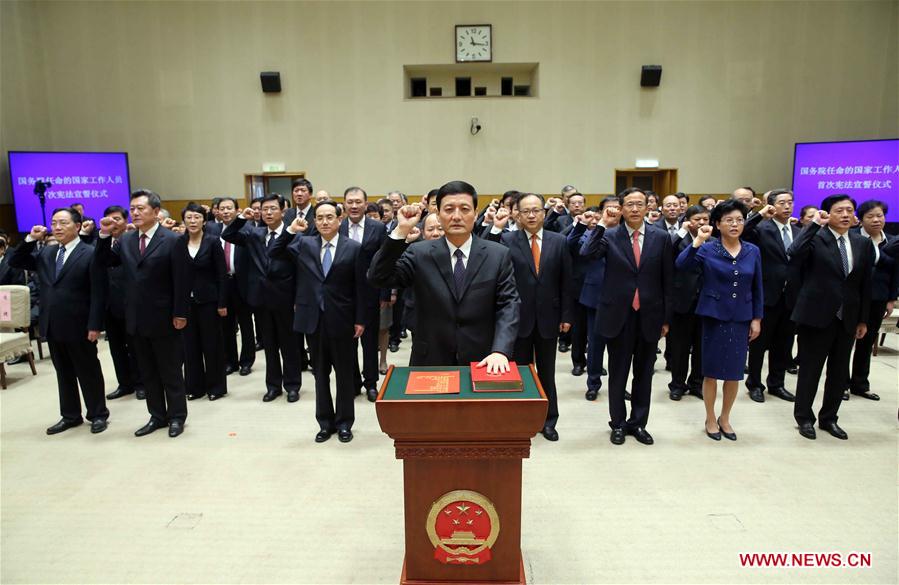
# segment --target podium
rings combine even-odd
[[[520,546],[522,459],[530,456],[530,439],[544,427],[548,403],[533,366],[519,366],[524,388],[516,392],[473,392],[468,366],[390,368],[383,383],[375,407],[381,430],[394,439],[396,458],[404,461],[405,557],[400,585],[499,584],[525,584],[525,578]],[[405,390],[410,371],[455,371],[460,371],[460,390],[459,394],[407,395]]]

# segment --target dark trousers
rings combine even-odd
[[[84,398],[87,419],[93,421],[97,419],[106,419],[110,416],[105,401],[103,373],[97,355],[97,344],[86,339],[72,342],[63,342],[48,340],[51,357],[57,376],[60,411],[62,418],[71,422],[82,420],[79,384]]]
[[[266,359],[266,389],[271,392],[282,392],[282,387],[288,391],[299,391],[301,386],[300,350],[298,335],[292,328],[294,317],[292,307],[273,307],[265,306],[256,309],[256,324],[263,342]]]
[[[870,391],[869,376],[872,350],[877,340],[885,311],[886,301],[871,301],[869,317],[867,323],[867,332],[864,338],[855,341],[855,351],[852,362],[851,376],[849,386],[850,391],[854,393],[864,393]]]
[[[400,335],[406,328],[405,319],[405,300],[402,289],[397,291],[397,299],[393,307],[393,319],[389,334],[389,342],[392,343],[399,344],[401,340]]]
[[[584,306],[586,315],[587,333],[587,389],[598,391],[602,385],[601,374],[603,361],[603,357],[606,347],[606,340],[598,333],[598,329],[596,325],[596,309]]]
[[[118,386],[127,391],[133,391],[142,386],[136,354],[133,344],[127,333],[125,320],[107,311],[106,318],[106,336],[116,376]]]
[[[354,382],[355,388],[376,389],[379,376],[378,340],[380,317],[380,310],[377,305],[373,308],[366,308],[366,318],[365,329],[361,337],[362,353],[362,358],[361,376],[357,358],[354,370]],[[354,344],[354,348],[358,348],[358,339]]]
[[[196,395],[221,396],[227,393],[224,347],[221,334],[220,318],[217,312],[216,303],[192,303],[186,328],[182,332],[182,340],[184,347],[185,371],[185,383],[187,394]]]
[[[795,331],[795,326],[790,318],[791,312],[786,306],[783,294],[776,305],[764,307],[764,314],[761,325],[761,331],[758,337],[749,345],[748,364],[748,373],[745,384],[749,388],[760,388],[764,390],[766,386],[761,382],[761,372],[765,353],[768,352],[768,362],[767,389],[783,389],[786,369],[790,367],[792,360],[792,348]]]
[[[822,406],[818,414],[818,420],[823,424],[837,421],[839,408],[849,375],[850,354],[854,339],[853,335],[845,331],[844,324],[840,319],[834,318],[828,326],[821,328],[799,325],[798,333],[802,341],[802,349],[794,407],[794,419],[800,424],[807,422],[812,423],[816,421],[812,408],[825,362],[827,365]]]
[[[658,340],[647,341],[642,334],[640,312],[631,309],[623,327],[617,336],[607,340],[607,347],[609,355],[609,392],[610,428],[621,428],[626,430],[646,426],[650,409],[651,389]],[[633,376],[631,392],[631,415],[627,419],[627,410],[624,396],[631,367],[633,363]]]
[[[702,340],[701,319],[692,312],[682,314],[674,312],[672,316],[666,346],[670,348],[671,381],[668,389],[684,391],[701,389],[703,381],[701,369],[701,348]]]
[[[571,332],[571,356],[572,366],[577,365],[586,366],[588,360],[586,353],[588,341],[587,308],[578,302],[577,299],[573,299],[573,315],[570,332]]]
[[[187,415],[187,406],[182,368],[183,360],[183,349],[180,332],[174,332],[169,335],[158,337],[145,337],[138,335],[132,337],[137,355],[144,385],[147,394],[146,403],[152,420],[161,425],[176,421],[185,422]]]
[[[357,360],[353,359],[355,346],[351,331],[344,336],[329,335],[321,330],[322,322],[320,318],[318,330],[309,336],[314,357],[316,418],[321,429],[332,432],[339,430],[350,430],[354,422],[354,399],[355,393],[353,375]],[[330,388],[330,374],[332,367],[335,373],[336,383],[336,411]]]
[[[220,320],[225,356],[225,364],[233,368],[240,367],[252,367],[255,361],[255,338],[252,309],[239,293],[234,278],[230,277],[226,281],[227,291],[227,316],[219,318]],[[239,356],[237,346],[237,332],[238,326],[240,330],[241,344]]]
[[[547,339],[540,336],[536,324],[530,335],[526,337],[518,337],[515,344],[514,351],[515,361],[519,365],[535,364],[537,371],[538,377],[545,392],[549,403],[547,415],[544,427],[555,428],[559,416],[555,376],[556,349],[557,337]]]

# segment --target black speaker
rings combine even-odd
[[[260,76],[263,93],[277,93],[281,91],[280,72],[261,72]]]
[[[641,87],[658,87],[660,84],[660,80],[662,72],[662,66],[658,65],[642,65],[641,79],[640,83]]]

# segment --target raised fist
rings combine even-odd
[[[36,225],[32,227],[29,235],[33,240],[38,241],[42,241],[46,236],[47,232],[47,228],[42,225]]]
[[[100,219],[100,230],[102,234],[106,235],[110,233],[115,223],[115,221],[110,217],[104,217]],[[133,228],[133,223],[128,225]]]
[[[290,226],[293,232],[298,233],[304,233],[308,228],[308,222],[304,218],[297,216],[293,221]]]
[[[419,221],[420,211],[419,207],[415,205],[404,205],[399,209],[396,217],[397,221],[397,227],[398,233],[404,237],[407,236]]]
[[[815,218],[814,217],[814,222],[821,226],[826,225],[829,220],[829,213],[823,210],[819,210]]]
[[[851,226],[856,226],[859,224],[859,220],[857,216],[853,215],[851,218]]]
[[[589,227],[594,218],[595,214],[592,210],[588,210],[576,217],[574,221],[588,226]]]
[[[165,218],[161,223],[162,226],[166,228],[171,230],[173,228],[177,225],[177,223],[173,218],[169,217],[170,218]]]
[[[495,219],[493,223],[494,227],[501,230],[505,228],[510,218],[510,212],[507,208],[503,207],[496,212]]]
[[[93,220],[84,220],[82,224],[82,228],[81,228],[84,233],[89,234],[93,232],[95,228],[95,224]]]
[[[789,223],[792,225],[793,225],[797,224],[799,220],[798,219],[794,217],[790,217],[789,219]]]
[[[750,207],[754,209],[762,204],[762,202],[759,198],[755,197],[754,197],[751,202]]]
[[[707,242],[712,235],[713,231],[712,226],[708,225],[703,225],[698,228],[697,239],[701,244]]]
[[[409,232],[405,239],[406,243],[411,243],[417,241],[421,236],[421,232],[419,228],[415,225]]]
[[[492,224],[494,222],[496,215],[496,208],[492,206],[487,208],[484,217],[484,223],[488,224]]]
[[[241,214],[241,216],[246,220],[254,220],[255,218],[255,214],[254,210],[250,207],[246,207]]]
[[[618,216],[617,211],[611,207],[608,206],[603,209],[601,218],[601,222],[606,225],[613,224]]]
[[[770,205],[766,205],[766,206],[762,208],[759,212],[761,216],[765,219],[771,219],[775,214],[775,210],[774,206]]]

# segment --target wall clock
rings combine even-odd
[[[456,62],[492,62],[492,24],[480,25],[455,25],[455,46]]]

